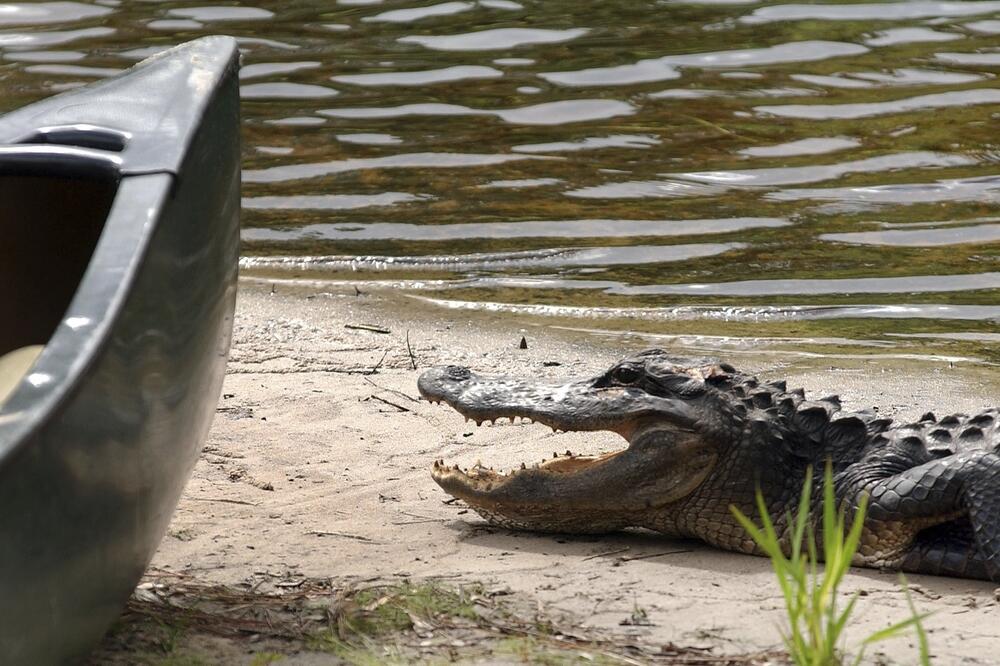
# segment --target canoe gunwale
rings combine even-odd
[[[79,178],[108,179],[121,180],[122,159],[116,154],[94,149],[52,144],[18,144],[16,145],[0,145],[0,176],[10,175],[27,176],[69,176]]]
[[[0,407],[0,474],[13,464],[20,450],[30,445],[34,433],[44,426],[47,419],[73,392],[109,341],[109,334],[115,325],[145,257],[163,203],[173,186],[174,176],[167,174],[150,174],[122,178],[96,248],[87,269],[59,327],[49,340],[27,376]],[[74,319],[83,325],[70,326],[65,323]],[[136,224],[137,216],[146,218],[141,225]],[[116,281],[107,280],[107,275],[116,275]],[[157,200],[157,206],[149,206],[151,200]]]

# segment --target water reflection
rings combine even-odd
[[[623,199],[631,198],[713,196],[731,188],[771,187],[824,181],[839,178],[851,173],[870,173],[903,169],[971,165],[977,161],[968,156],[923,152],[893,154],[827,165],[768,168],[722,171],[663,174],[679,180],[630,181],[583,188],[567,192],[568,197]],[[696,181],[696,185],[679,181]]]
[[[245,65],[241,67],[239,75],[242,80],[247,79],[288,74],[299,71],[315,69],[320,67],[322,63],[318,61],[300,61],[296,62],[284,62],[260,63]]]
[[[509,123],[531,125],[556,125],[583,122],[633,114],[638,109],[627,102],[601,99],[577,99],[545,103],[510,109],[476,109],[460,105],[436,103],[410,104],[394,107],[335,108],[319,111],[324,115],[337,118],[381,119],[414,116],[493,116]]]
[[[836,233],[820,235],[821,240],[869,245],[902,246],[943,246],[967,243],[987,243],[1000,242],[1000,224],[984,224],[974,226],[950,227],[935,229],[905,230],[903,229],[863,232]]]
[[[296,116],[292,117],[269,119],[264,121],[266,125],[283,126],[310,126],[323,125],[327,122],[324,119],[310,116]]]
[[[4,54],[3,58],[7,60],[27,62],[72,62],[81,60],[85,58],[87,54],[77,51],[25,51],[23,52],[15,52]]]
[[[43,65],[30,65],[25,67],[25,71],[35,73],[62,76],[103,78],[121,73],[122,70],[118,68],[109,68],[89,67],[72,65],[52,64],[47,64]]]
[[[806,199],[832,201],[848,205],[848,210],[863,210],[873,206],[904,205],[949,202],[972,202],[995,203],[1000,202],[1000,175],[966,179],[950,179],[927,183],[910,183],[861,187],[788,189],[766,194],[767,198],[780,201],[793,201]],[[840,212],[845,208],[832,208],[825,211],[832,213]]]
[[[352,171],[371,169],[422,168],[451,168],[495,165],[512,161],[538,158],[528,156],[461,153],[409,153],[376,158],[360,158],[317,163],[284,165],[260,170],[243,170],[243,181],[247,183],[271,183],[314,178]]]
[[[205,7],[174,8],[167,11],[169,15],[201,22],[239,21],[259,21],[273,18],[274,13],[266,9],[251,7],[203,6]]]
[[[673,262],[717,255],[745,246],[737,243],[656,246],[644,245],[616,247],[580,248],[552,248],[519,252],[485,253],[457,255],[379,256],[339,256],[263,257],[247,256],[240,261],[243,269],[273,269],[302,271],[369,270],[426,270],[464,272],[582,266],[605,266]]]
[[[511,150],[515,152],[532,153],[570,152],[585,150],[594,150],[608,148],[647,148],[662,143],[658,137],[651,135],[613,135],[602,137],[588,137],[574,141],[568,141],[532,144],[524,144],[512,146]]]
[[[203,24],[197,21],[189,19],[163,19],[150,21],[146,23],[147,27],[154,30],[171,31],[196,30],[202,28]]]
[[[503,76],[503,72],[491,67],[479,66],[453,66],[445,68],[432,70],[397,72],[386,72],[369,74],[347,75],[334,76],[333,80],[342,83],[364,86],[418,86],[459,81],[473,79],[481,79],[498,78]]]
[[[630,3],[517,2],[513,0],[469,0],[210,3],[193,0],[33,2],[4,3],[0,18],[0,111],[109,74],[183,40],[218,30],[235,36],[243,53],[245,253],[279,258],[247,264],[245,273],[299,271],[378,282],[378,274],[351,268],[392,267],[395,287],[457,289],[468,302],[508,301],[511,308],[559,303],[567,317],[585,317],[592,305],[638,325],[658,321],[704,338],[728,317],[771,325],[771,338],[890,340],[877,331],[966,333],[988,328],[996,293],[985,289],[1000,252],[999,222],[982,217],[1000,201],[996,139],[999,3],[991,0],[883,2],[766,3],[753,0],[642,0]],[[924,339],[906,344],[969,351],[1000,361],[983,339]],[[790,322],[809,322],[810,334],[783,335]],[[628,319],[639,311],[680,317]],[[920,292],[925,282],[947,286],[948,291]]]
[[[338,141],[362,145],[395,145],[403,142],[399,137],[389,134],[379,133],[356,133],[354,134],[339,134],[335,137]]]
[[[53,46],[65,44],[81,40],[107,37],[115,33],[115,29],[108,27],[93,27],[74,30],[23,33],[17,32],[10,32],[0,33],[0,47],[37,48],[43,46]]]
[[[853,173],[867,173],[900,169],[957,166],[975,164],[976,160],[969,156],[927,152],[891,154],[864,159],[831,164],[782,168],[766,168],[742,170],[684,173],[664,174],[672,177],[734,187],[765,187],[816,182],[834,179]]]
[[[1000,34],[1000,20],[983,20],[963,24],[965,28],[974,32],[990,35]]]
[[[820,137],[801,139],[771,146],[761,146],[746,148],[739,151],[743,155],[750,157],[784,157],[802,155],[816,155],[830,153],[857,147],[862,144],[859,140],[848,137],[837,136],[835,137]]]
[[[751,229],[783,227],[791,223],[779,218],[735,218],[731,219],[671,220],[576,220],[476,223],[460,223],[441,225],[393,223],[358,224],[320,224],[291,229],[247,228],[242,231],[243,240],[295,240],[307,238],[358,240],[397,240],[418,241],[467,240],[481,238],[586,238],[590,237],[613,238],[718,234]]]
[[[934,56],[937,60],[945,63],[968,66],[978,66],[995,67],[1000,66],[1000,53],[994,52],[989,53],[939,53]]]
[[[560,179],[554,178],[535,178],[533,179],[505,179],[489,181],[480,186],[482,188],[513,188],[538,187],[554,185],[564,182]]]
[[[586,307],[529,303],[523,304],[486,301],[471,301],[414,296],[419,299],[435,306],[456,310],[472,310],[579,319],[610,319],[656,321],[708,320],[712,321],[756,323],[834,319],[930,319],[953,320],[983,320],[1000,319],[1000,306],[976,306],[937,304],[845,305],[822,306],[808,305],[758,306],[713,306],[683,305],[663,307]]]
[[[581,37],[590,31],[586,28],[575,28],[563,30],[528,28],[499,28],[495,29],[450,35],[413,35],[401,37],[397,41],[404,44],[417,44],[430,49],[442,51],[476,51],[505,50],[522,46],[565,42]]]
[[[6,3],[0,6],[0,26],[38,25],[53,23],[69,23],[109,15],[114,9],[77,2],[37,2],[35,3]]]
[[[899,277],[825,279],[792,279],[750,280],[715,283],[657,284],[633,285],[609,281],[515,278],[480,278],[468,281],[460,286],[469,287],[491,286],[548,289],[597,289],[620,295],[678,295],[745,296],[750,297],[796,295],[825,295],[921,293],[933,293],[1000,289],[1000,272],[989,272],[967,275],[924,275]]]
[[[963,39],[962,35],[953,33],[941,32],[929,28],[919,27],[907,27],[903,28],[894,28],[878,32],[872,37],[865,40],[866,44],[870,46],[889,46],[920,42],[945,42]]]
[[[751,14],[742,18],[741,22],[754,24],[781,21],[818,20],[848,21],[877,20],[898,20],[970,16],[1000,11],[1000,2],[989,0],[972,0],[964,2],[924,0],[909,0],[903,2],[810,5],[800,4],[774,5],[757,9]]]
[[[883,102],[831,104],[763,106],[755,107],[755,111],[788,118],[821,119],[855,119],[875,116],[980,104],[1000,104],[1000,89],[986,88],[923,95]]]
[[[603,86],[653,82],[678,78],[682,75],[678,69],[684,67],[707,68],[724,68],[758,66],[795,62],[809,62],[864,53],[869,49],[856,44],[826,41],[803,41],[776,45],[771,47],[666,56],[655,59],[643,60],[631,65],[622,65],[561,72],[543,72],[538,75],[550,82],[570,86]]]
[[[884,85],[902,86],[915,85],[956,85],[983,80],[985,76],[977,74],[913,68],[901,68],[884,72],[859,72],[851,73],[850,76]]]
[[[243,99],[320,99],[332,97],[338,95],[339,91],[323,86],[308,84],[285,82],[246,84],[241,87],[240,94]]]
[[[383,192],[372,195],[350,194],[277,196],[245,197],[241,200],[244,209],[320,210],[349,210],[377,206],[387,206],[429,199],[428,195],[420,195],[398,192]]]
[[[438,4],[408,9],[392,10],[363,18],[362,21],[369,22],[409,23],[426,18],[451,15],[474,9],[476,5],[472,2],[447,2]]]

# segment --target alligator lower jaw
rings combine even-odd
[[[463,470],[457,465],[447,466],[443,460],[436,460],[432,467],[431,473],[434,480],[448,492],[464,499],[469,499],[474,496],[480,498],[485,494],[497,491],[520,475],[570,475],[578,473],[596,464],[606,462],[624,453],[624,450],[597,455],[576,455],[567,450],[564,454],[553,453],[553,457],[540,463],[529,465],[522,463],[519,469],[514,469],[507,473],[495,471],[479,463],[468,469]]]

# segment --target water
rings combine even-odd
[[[871,354],[996,362],[1000,293],[1000,1],[796,4],[729,0],[602,2],[467,0],[421,3],[369,0],[257,2],[237,4],[95,1],[0,4],[0,111],[124,70],[141,57],[204,34],[236,35],[244,52],[244,271],[247,275],[363,283],[408,291],[445,316],[460,310],[502,311],[563,326],[656,334],[655,343],[696,350],[777,349],[789,354]]]

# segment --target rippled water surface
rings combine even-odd
[[[97,1],[0,3],[0,111],[115,73],[144,57],[196,36],[223,32],[238,37],[244,53],[244,272],[267,276],[376,282],[414,291],[429,308],[506,310],[598,325],[674,336],[672,344],[711,351],[735,344],[840,353],[916,354],[995,361],[1000,291],[1000,2],[990,0],[796,4],[736,0],[595,2],[551,0],[466,0],[435,2],[361,0],[222,3]]]

